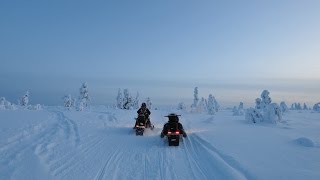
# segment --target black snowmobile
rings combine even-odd
[[[141,114],[140,113],[136,119],[135,117],[136,121],[135,127],[136,135],[144,136],[143,135],[143,134],[146,128],[150,128],[152,130],[154,127],[151,123],[149,119],[144,116],[146,115]]]
[[[182,141],[182,137],[187,137],[187,135],[183,128],[182,124],[178,122],[180,121],[179,120],[178,116],[180,116],[173,113],[172,113],[167,116],[164,116],[169,118],[169,120],[164,126],[160,136],[162,138],[165,136],[167,136],[169,146],[179,146],[180,138]]]

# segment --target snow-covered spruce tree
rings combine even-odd
[[[317,112],[320,112],[320,102],[318,103],[317,103],[313,106],[313,110]]]
[[[151,110],[152,108],[152,103],[150,97],[147,97],[146,102],[146,104],[147,108]]]
[[[207,110],[209,114],[214,115],[217,111],[216,112],[215,100],[214,96],[211,94],[209,94],[207,105]]]
[[[218,102],[217,101],[214,96],[213,97],[215,106],[215,110],[217,113],[220,109],[220,106]]]
[[[285,102],[283,100],[280,104],[280,109],[282,113],[289,111],[288,110],[288,108]]]
[[[265,90],[264,90],[261,95],[261,104],[258,104],[259,101],[256,100],[256,107],[255,109],[251,108],[247,110],[245,118],[250,121],[255,122],[253,123],[261,122],[276,123],[276,122],[281,120],[282,118],[282,114],[279,106],[275,103],[270,103],[272,102],[270,97],[269,96],[269,91]],[[263,109],[258,109],[258,108],[262,108]]]
[[[182,102],[180,102],[177,107],[177,110],[186,110],[186,105]]]
[[[263,109],[262,100],[260,98],[256,98],[255,102],[256,104],[255,109]]]
[[[261,104],[263,109],[267,107],[270,103],[271,104],[272,101],[270,97],[269,98],[269,94],[270,94],[268,90],[264,90],[261,94],[261,101],[262,99]]]
[[[27,91],[24,95],[20,97],[19,101],[19,105],[26,107],[28,106],[29,100],[29,94],[31,94]]]
[[[194,90],[194,97],[193,104],[191,106],[191,110],[194,111],[197,109],[199,99],[198,96],[198,87],[195,87]]]
[[[87,82],[84,82],[80,88],[79,90],[80,92],[77,108],[78,111],[81,111],[88,107],[89,101],[91,100],[89,94]]]
[[[5,97],[1,97],[0,100],[0,109],[6,110],[4,109],[9,110],[13,110],[17,109],[14,104],[6,100]]]
[[[83,106],[86,107],[87,107],[90,100],[88,88],[87,82],[84,82],[80,88],[80,93],[79,98],[80,104],[81,102]]]
[[[124,92],[123,105],[123,109],[131,109],[132,107],[132,98],[130,94],[128,89],[124,89],[124,90],[123,94]]]
[[[5,101],[5,97],[1,97],[0,100],[0,110],[5,110],[6,109],[5,105],[6,99]]]
[[[63,99],[64,99],[64,107],[69,110],[74,106],[74,99],[70,96],[72,95],[65,95]]]
[[[135,109],[139,109],[139,92],[137,92],[135,100],[133,102],[133,108]]]
[[[244,115],[244,111],[243,102],[240,102],[239,107],[238,105],[238,109],[237,107],[233,114],[235,116],[240,116]]]
[[[197,106],[197,112],[201,113],[202,112],[207,111],[207,105],[206,100],[202,97],[200,101]]]
[[[303,110],[308,110],[309,109],[306,104],[305,102],[303,105]]]
[[[117,96],[116,100],[117,102],[116,107],[119,109],[123,109],[123,102],[124,102],[121,89],[119,87]]]
[[[232,110],[233,114],[235,114],[236,113],[238,109],[237,106],[234,106]]]
[[[295,104],[294,102],[291,106],[290,110],[295,110]]]
[[[263,120],[263,116],[260,110],[255,108],[251,108],[247,109],[247,110],[245,114],[245,119],[249,121],[255,123],[264,121]]]
[[[273,123],[275,124],[276,122],[281,120],[282,119],[282,115],[279,105],[276,103],[272,103],[270,104],[264,109],[263,118],[264,122],[268,122]]]

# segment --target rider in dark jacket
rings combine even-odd
[[[187,135],[181,123],[179,123],[179,117],[177,116],[180,116],[173,113],[172,113],[167,116],[164,116],[169,118],[168,122],[165,124],[164,125],[163,129],[160,136],[162,138],[166,135],[167,135],[169,128],[173,126],[176,126],[179,131],[180,131],[183,136],[183,137],[187,137]]]
[[[151,113],[149,109],[147,108],[146,103],[142,103],[141,107],[139,108],[137,112],[138,114],[138,116],[143,115],[145,116],[146,123],[149,123],[150,127],[151,125],[150,117],[149,117]],[[135,128],[137,124],[137,120],[134,127]]]

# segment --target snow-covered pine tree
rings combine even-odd
[[[282,113],[289,111],[288,110],[288,108],[285,102],[283,100],[280,104],[280,109]]]
[[[133,102],[133,108],[135,109],[139,109],[139,92],[137,92],[135,100]]]
[[[237,106],[239,107],[235,109],[233,115],[238,116],[244,115],[244,111],[243,102],[240,102],[239,106]]]
[[[264,122],[268,122],[275,123],[276,121],[280,121],[282,118],[282,114],[279,106],[275,103],[271,103],[272,101],[270,97],[269,96],[269,92],[268,90],[264,90],[261,94],[261,99],[259,98],[256,99],[256,107],[255,109],[251,108],[247,110],[245,118],[250,121],[253,121],[254,123],[263,121]]]
[[[215,97],[213,96],[215,106],[215,110],[217,113],[220,109],[220,106]]]
[[[180,102],[177,107],[177,110],[186,110],[186,105],[182,102]]]
[[[87,82],[84,82],[80,88],[80,93],[79,100],[80,104],[79,105],[81,104],[83,107],[83,108],[87,107],[90,100],[88,88],[88,86]]]
[[[29,93],[30,95],[29,91],[25,91],[27,92],[21,97],[20,96],[19,105],[27,107],[25,106],[28,106],[29,100]]]
[[[315,104],[314,103],[313,109],[314,111],[319,112],[320,112],[320,102]]]
[[[247,121],[255,123],[263,121],[263,116],[260,110],[255,108],[251,108],[247,109],[247,110],[245,114],[245,118]]]
[[[70,110],[74,105],[74,99],[70,96],[72,95],[65,95],[64,98],[64,107],[66,107],[66,109]]]
[[[202,97],[200,101],[197,106],[197,112],[201,112],[199,113],[206,111],[207,111],[207,109],[206,100]]]
[[[209,114],[214,115],[216,113],[215,100],[213,95],[211,94],[209,94],[207,106],[207,110]]]
[[[120,109],[123,109],[124,108],[123,103],[124,102],[121,89],[119,87],[117,96],[116,100],[117,102],[116,107]]]
[[[256,104],[255,109],[263,109],[262,102],[263,101],[259,98],[256,98],[255,102]]]
[[[233,114],[236,114],[238,109],[237,106],[234,106],[232,109]]]
[[[198,94],[198,87],[195,87],[194,90],[194,98],[192,106],[191,104],[191,109],[194,110],[198,109],[197,108],[198,102],[199,101]]]
[[[269,104],[271,104],[272,101],[270,97],[269,98],[269,94],[270,94],[268,90],[264,90],[261,94],[261,98],[262,102],[261,100],[262,108],[266,108]]]
[[[0,100],[0,110],[2,110],[6,109],[5,105],[6,99],[5,101],[5,97],[1,97]]]
[[[128,89],[124,89],[123,94],[124,92],[123,105],[123,109],[131,109],[132,105],[132,99]]]
[[[150,97],[147,97],[146,101],[146,105],[149,110],[153,109],[152,108],[152,103]]]
[[[306,104],[305,102],[303,105],[303,110],[308,110],[309,109]]]
[[[298,110],[302,110],[301,104],[299,103],[295,103],[295,109]]]
[[[5,97],[1,97],[0,100],[0,111],[2,109],[3,110],[7,109],[8,110],[15,110],[16,108],[14,104],[5,99]]]

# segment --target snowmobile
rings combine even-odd
[[[165,124],[160,136],[162,139],[165,135],[167,137],[169,146],[179,146],[180,140],[181,139],[182,141],[182,137],[186,137],[187,136],[185,132],[181,123],[179,123],[179,119],[178,116],[181,116],[173,113],[164,117],[168,117],[169,119],[168,123]]]
[[[149,119],[144,116],[146,115],[140,114],[139,114],[137,118],[134,119],[136,119],[136,123],[135,127],[136,135],[144,136],[143,135],[143,134],[146,128],[150,128],[152,130],[154,129],[154,125],[152,125]]]

